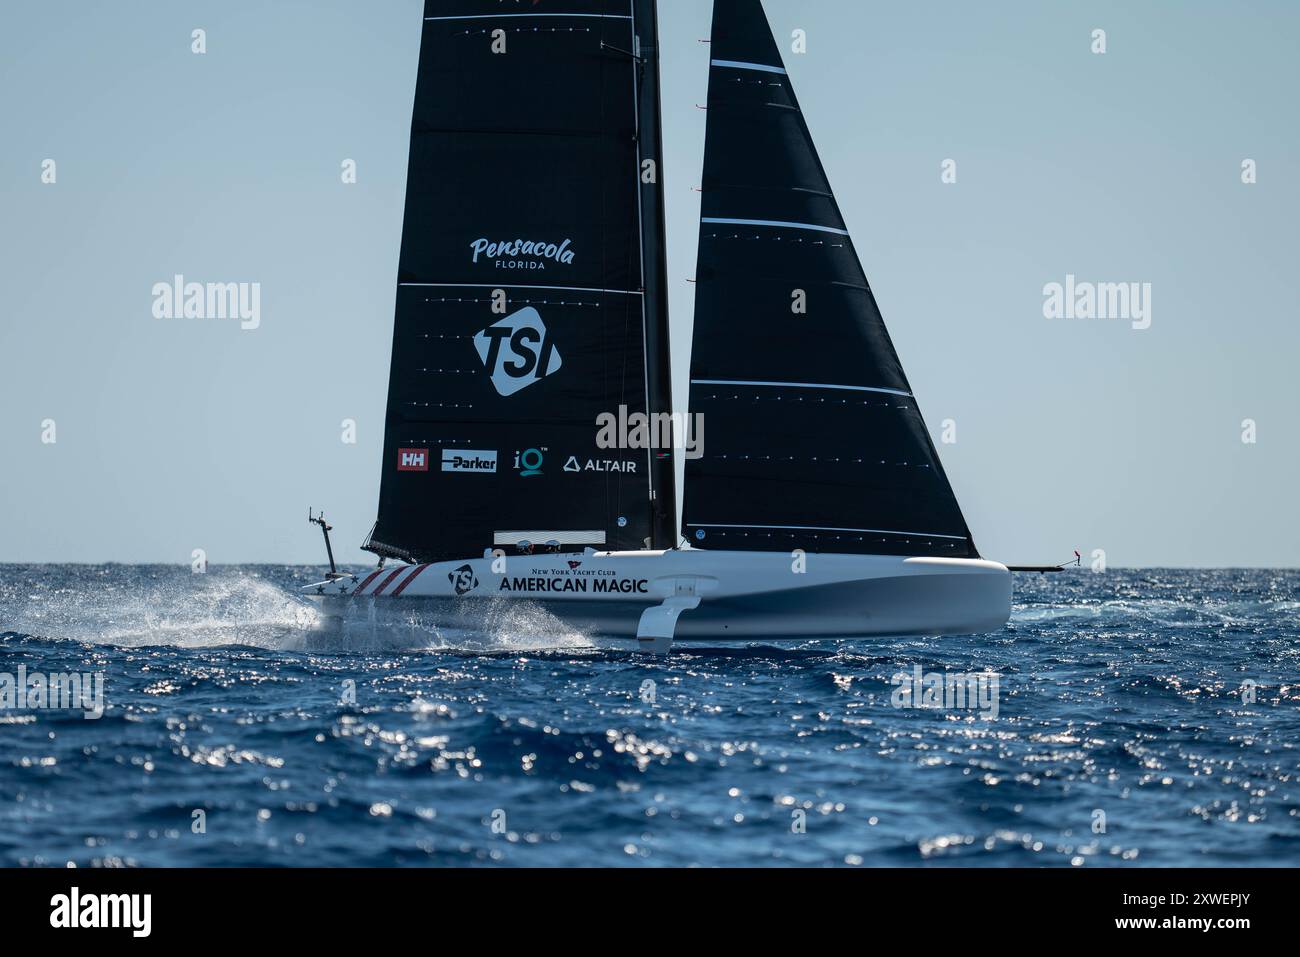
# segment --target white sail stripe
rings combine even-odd
[[[578,13],[520,13],[516,14],[495,14],[429,17],[424,18],[426,22],[431,21],[449,21],[512,18],[533,18],[546,17],[614,19],[633,20],[632,15]]]
[[[965,541],[967,537],[936,533],[855,528],[841,528],[806,526],[761,525],[730,525],[708,524],[688,524],[689,528],[755,529],[840,532],[897,535],[917,537],[942,538],[960,541]]]
[[[398,286],[420,288],[490,288],[571,291],[639,296],[643,296],[645,292],[638,290],[624,290],[583,287],[525,285],[505,283],[485,283],[477,284],[455,283],[400,283]]]
[[[904,391],[886,388],[833,384],[788,382],[750,380],[692,380],[692,385],[733,386],[748,386],[805,389],[815,389],[864,392],[888,394],[911,398],[912,394]]]
[[[701,222],[712,224],[747,225],[783,228],[792,228],[826,232],[849,237],[849,231],[837,228],[819,225],[794,222],[757,220],[751,219],[716,218],[704,217]]]
[[[787,75],[787,70],[781,67],[767,65],[741,61],[736,61],[713,59],[710,64],[713,66],[756,71]]]

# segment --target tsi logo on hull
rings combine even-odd
[[[442,449],[442,472],[482,474],[495,474],[497,470],[498,453],[494,451],[484,451],[449,449]]]
[[[475,347],[498,393],[504,397],[509,397],[559,371],[562,365],[562,357],[550,338],[542,318],[535,308],[527,307],[480,332],[474,338]]]
[[[466,564],[448,574],[449,581],[455,593],[458,597],[466,595],[476,589],[480,585],[471,565]]]

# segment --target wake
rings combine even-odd
[[[171,567],[81,566],[74,570],[49,566],[32,579],[6,582],[0,589],[0,632],[7,637],[31,637],[131,648],[157,646],[202,649],[241,647],[320,653],[366,653],[408,651],[459,652],[486,654],[531,651],[579,651],[597,647],[586,637],[539,606],[516,602],[489,603],[473,627],[451,626],[399,608],[376,614],[365,601],[349,607],[343,619],[323,616],[316,605],[287,588],[247,569],[211,567],[205,575],[190,575],[188,569]]]
[[[62,582],[43,579],[20,586],[18,596],[7,590],[0,611],[0,626],[10,631],[42,638],[126,647],[163,646],[202,648],[238,645],[276,649],[289,647],[295,634],[316,625],[316,611],[282,588],[254,574],[236,570],[215,569],[204,575],[191,575],[172,568],[131,569],[120,566],[79,568],[72,578],[61,568]]]
[[[601,646],[588,636],[562,621],[538,604],[516,601],[488,601],[480,604],[481,614],[472,627],[438,620],[417,607],[395,602],[384,602],[372,607],[370,602],[362,600],[348,606],[344,619],[321,617],[318,624],[305,633],[305,650],[367,652],[399,649],[478,654],[557,651],[572,652],[595,650]]]

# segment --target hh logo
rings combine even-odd
[[[468,564],[454,570],[447,576],[457,596],[463,596],[471,592],[478,587],[479,583],[472,567]]]
[[[474,339],[475,347],[491,378],[493,385],[501,396],[508,397],[559,371],[562,365],[562,357],[549,336],[540,314],[533,307],[527,307],[477,334]]]
[[[398,471],[419,472],[429,472],[429,449],[399,449]]]

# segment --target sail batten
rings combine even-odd
[[[365,547],[379,554],[424,562],[473,557],[502,544],[501,529],[547,529],[549,538],[526,546],[565,550],[592,543],[627,549],[669,545],[676,534],[671,457],[598,445],[598,417],[624,409],[648,414],[671,410],[661,205],[658,181],[642,181],[644,160],[657,162],[660,137],[654,0],[564,0],[564,10],[504,12],[498,0],[426,0],[411,138],[378,519]]]
[[[849,236],[848,231],[841,228],[816,224],[758,219],[745,219],[721,217],[703,217],[702,222],[706,224],[722,224],[755,226],[786,229],[798,229],[831,233],[843,236]]]
[[[787,71],[782,67],[765,64],[715,59],[711,61],[711,66],[771,73],[786,75]]]
[[[978,554],[884,323],[804,118],[759,0],[716,0],[714,9],[689,408],[705,420],[703,455],[687,461],[683,536],[702,548],[964,557]]]
[[[902,390],[854,385],[815,383],[783,382],[748,380],[694,379],[692,385],[712,385],[755,386],[788,389],[799,389],[845,391],[854,391],[911,397],[912,393]]]

